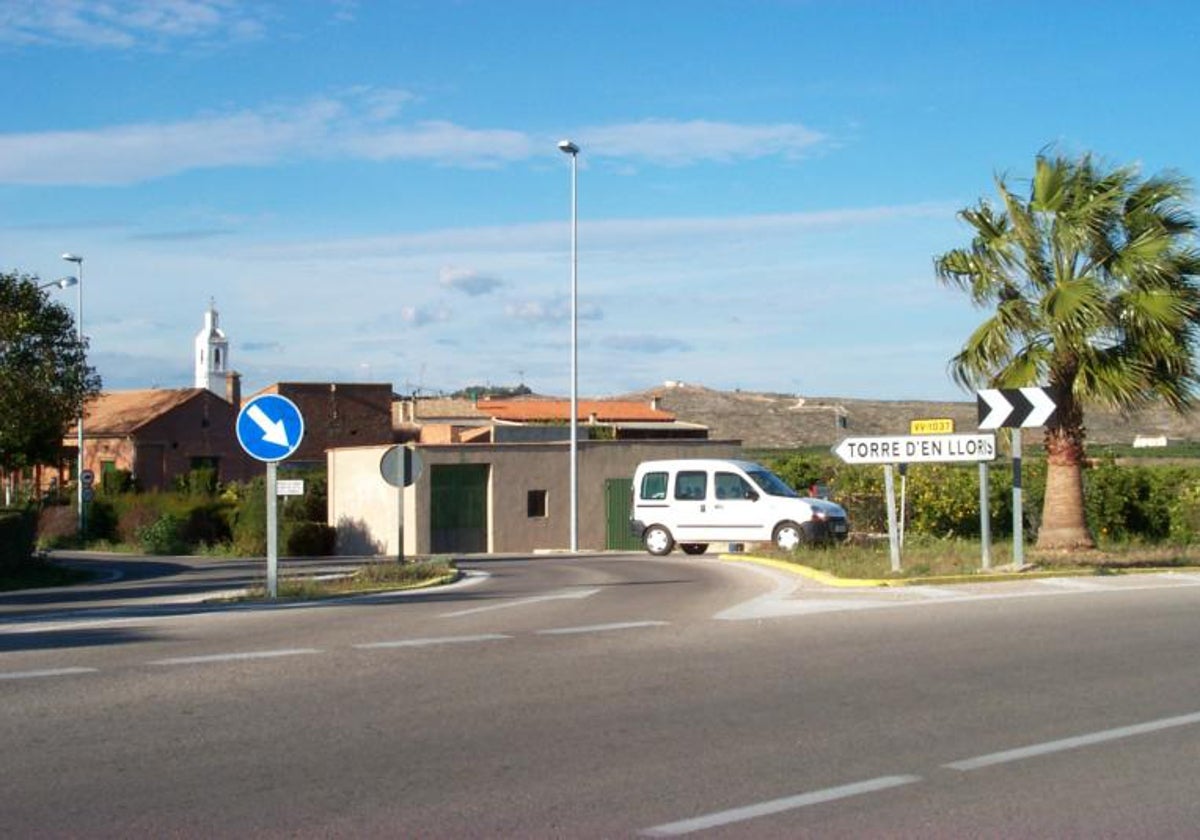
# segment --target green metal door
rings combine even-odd
[[[487,492],[490,464],[459,464],[455,465],[433,465],[430,472],[431,492],[431,553],[478,553],[488,551],[488,535]]]
[[[619,479],[607,479],[605,483],[606,533],[606,548],[613,550],[636,551],[642,548],[641,541],[630,533],[630,515],[632,508],[632,479],[621,478]]]

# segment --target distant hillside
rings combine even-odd
[[[678,420],[705,424],[713,439],[738,439],[749,448],[785,448],[807,446],[833,446],[847,436],[908,435],[912,419],[952,418],[959,433],[977,432],[977,410],[974,402],[880,401],[743,392],[725,392],[692,385],[670,385],[620,397],[648,401],[657,397],[660,407],[677,415]],[[1172,441],[1200,441],[1200,412],[1180,417],[1163,407],[1127,417],[1111,412],[1087,411],[1088,442],[1100,444],[1132,443],[1136,436],[1165,436]],[[1029,430],[1027,434],[1039,435],[1038,430]]]

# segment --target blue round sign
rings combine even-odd
[[[263,394],[254,398],[244,405],[237,417],[236,432],[239,443],[249,455],[259,460],[269,462],[282,460],[293,454],[300,445],[304,432],[304,422],[299,410],[291,400],[276,394]]]

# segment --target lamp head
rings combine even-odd
[[[72,262],[80,265],[83,261],[83,257],[68,252],[63,254],[61,258],[65,261]]]
[[[68,276],[59,279],[52,284],[57,286],[61,289],[65,289],[76,285],[78,282],[77,278],[73,276]]]
[[[578,154],[580,150],[578,146],[568,138],[560,141],[557,145],[561,152],[574,156]]]

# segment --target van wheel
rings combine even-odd
[[[702,554],[707,550],[708,544],[688,543],[682,543],[681,547],[684,553],[690,555],[697,555]]]
[[[651,554],[657,556],[662,556],[670,553],[674,545],[673,537],[667,529],[659,525],[655,525],[647,528],[643,535],[643,539],[646,550]]]
[[[805,541],[804,533],[800,526],[790,521],[785,521],[777,526],[773,535],[773,541],[780,550],[787,551],[793,551],[801,546]]]

